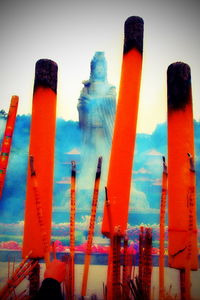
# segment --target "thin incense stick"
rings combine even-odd
[[[161,199],[160,204],[160,244],[159,263],[159,299],[162,300],[164,299],[164,262],[165,244],[164,246],[165,240],[165,218],[166,206],[167,186],[167,167],[165,161],[165,157],[163,157],[163,164],[162,183]]]
[[[138,275],[140,283],[144,282],[143,281],[143,277],[144,261],[144,227],[142,226],[140,227],[139,240],[139,275]]]
[[[120,263],[120,256],[121,240],[121,236],[120,227],[115,227],[115,228],[112,239],[113,239],[112,245],[112,249],[113,253],[112,256],[113,260],[112,265],[112,291],[111,296],[112,294],[112,300],[120,300],[121,298],[121,284]]]
[[[124,245],[123,262],[123,273],[122,284],[123,290],[122,299],[126,300],[129,295],[129,288],[128,283],[130,279],[128,276],[129,259],[128,248],[128,239],[127,234],[124,238]]]
[[[3,139],[1,147],[0,156],[0,200],[2,197],[3,191],[8,163],[11,148],[12,142],[12,138],[15,126],[17,112],[18,104],[19,99],[18,96],[12,96],[7,120]]]
[[[85,296],[86,294],[87,288],[87,284],[89,268],[91,256],[92,243],[93,239],[95,223],[96,215],[98,200],[99,188],[101,173],[102,157],[99,157],[97,167],[96,175],[95,179],[93,195],[92,202],[91,214],[90,218],[90,222],[89,226],[87,243],[86,250],[84,265],[84,269],[82,285],[82,296]]]
[[[72,161],[71,164],[71,184],[70,203],[70,246],[71,266],[71,285],[70,283],[71,290],[69,294],[69,299],[72,300],[74,299],[75,278],[75,233],[75,224],[76,204],[76,194],[75,196],[76,190],[76,165],[75,161]]]

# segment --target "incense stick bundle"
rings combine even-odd
[[[139,240],[139,271],[138,278],[141,284],[143,281],[143,277],[144,261],[144,227],[142,226],[140,227]]]
[[[97,206],[98,202],[99,187],[101,174],[102,158],[103,157],[99,157],[97,167],[96,175],[95,179],[93,195],[92,200],[92,206],[91,211],[90,222],[89,226],[87,243],[86,250],[85,258],[84,263],[84,269],[82,283],[82,293],[81,291],[82,296],[85,296],[86,294],[87,288],[87,284],[89,268],[91,256],[91,252],[93,239],[95,223]]]
[[[110,208],[110,204],[108,196],[108,191],[106,186],[105,188],[105,206],[107,210],[108,218],[109,222],[110,234],[110,242],[108,258],[107,275],[106,295],[107,298],[105,299],[112,299],[112,281],[113,263],[113,234],[112,217]]]
[[[110,243],[108,257],[107,275],[107,280],[106,289],[107,295],[106,293],[107,299],[112,299],[112,291],[113,279],[112,275],[113,271],[113,233],[112,236],[110,239]]]
[[[150,300],[151,296],[151,284],[152,266],[152,229],[150,228],[146,228],[145,230],[145,234],[144,251],[144,263],[143,280],[142,284],[146,297],[147,300]]]
[[[32,263],[32,261],[27,262],[31,253],[29,253],[25,258],[19,265],[18,267],[12,275],[7,281],[6,283],[0,291],[0,299],[8,299],[8,297],[23,280],[29,275],[35,266],[36,266],[37,262]]]
[[[2,197],[3,189],[5,180],[6,172],[8,164],[9,156],[12,143],[12,138],[14,130],[17,112],[18,104],[19,99],[18,96],[12,96],[7,120],[3,139],[1,147],[0,158],[0,200]]]
[[[24,290],[19,294],[18,293],[17,300],[22,300],[26,299],[27,300],[27,295],[25,295],[27,291],[26,289]]]
[[[165,218],[166,206],[167,186],[167,167],[165,161],[165,157],[163,157],[163,164],[162,183],[161,199],[160,204],[160,244],[159,263],[159,299],[162,300],[164,299],[164,260],[165,244],[164,246],[165,240]]]
[[[121,242],[121,238],[120,227],[115,227],[115,229],[112,238],[112,260],[113,258],[112,267],[112,290],[111,292],[112,298],[108,298],[110,299],[115,300],[120,300],[121,298],[121,282],[120,257]]]
[[[131,247],[128,248],[127,263],[127,276],[129,282],[131,279],[135,277],[135,256],[134,249]]]
[[[50,248],[51,220],[52,208],[53,180],[54,154],[55,129],[56,111],[56,100],[57,78],[57,66],[55,62],[46,59],[42,59],[36,62],[35,79],[33,97],[32,115],[30,136],[29,157],[31,154],[34,158],[35,168],[37,171],[37,182],[40,199],[43,210],[43,218],[45,226],[45,232],[48,248]],[[32,258],[43,258],[45,253],[43,245],[43,240],[40,231],[42,230],[38,220],[38,212],[35,201],[35,193],[32,182],[30,166],[28,166],[27,185],[25,209],[24,232],[23,249],[22,253],[23,257],[32,249]]]
[[[124,236],[127,225],[129,201],[132,170],[132,165],[136,132],[137,116],[139,98],[142,64],[143,40],[143,20],[139,17],[129,17],[125,23],[125,31],[124,48],[119,95],[114,130],[112,145],[107,183],[107,187],[109,195],[110,208],[112,216],[112,227],[120,226],[122,236]],[[107,208],[105,204],[102,226],[102,233],[109,237],[111,232]]]
[[[71,255],[68,255],[64,257],[64,261],[66,262],[66,273],[65,288],[65,292],[66,296],[65,299],[68,300],[75,299],[73,298],[72,297],[72,290],[71,286],[72,280],[72,260]]]
[[[34,259],[33,259],[31,263],[32,265],[36,265],[32,269],[29,275],[29,294],[30,298],[34,298],[37,293],[39,289],[40,283],[40,268],[39,261]]]
[[[76,165],[75,161],[72,161],[71,164],[71,186],[70,209],[70,246],[71,266],[71,281],[69,295],[69,299],[72,300],[74,299],[74,295],[75,279],[75,260],[74,262],[75,254],[75,222],[76,202],[75,194],[76,188]]]
[[[129,295],[129,282],[131,278],[127,275],[129,275],[128,271],[129,263],[128,244],[128,239],[127,234],[124,238],[124,245],[123,262],[123,270],[122,287],[122,299],[126,300]]]

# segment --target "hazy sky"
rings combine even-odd
[[[144,19],[144,54],[142,80],[138,121],[138,132],[150,133],[155,127],[157,123],[163,123],[166,119],[166,74],[167,68],[172,62],[183,61],[191,66],[194,109],[194,118],[200,121],[200,36],[199,32],[200,26],[200,21],[199,17],[200,7],[198,0],[183,1],[179,0],[137,0],[98,0],[84,0],[80,1],[76,0],[49,0],[1,0],[0,9],[1,64],[0,73],[0,109],[8,110],[10,99],[13,94],[19,95],[20,99],[18,114],[24,114],[31,113],[31,109],[35,63],[38,59],[47,58],[54,60],[58,65],[58,86],[57,115],[67,119],[78,120],[77,101],[83,86],[81,82],[89,78],[90,62],[95,51],[104,51],[108,64],[108,81],[116,86],[118,91],[122,58],[124,22],[129,16],[138,15]]]

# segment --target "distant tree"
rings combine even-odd
[[[5,111],[6,110],[1,109],[3,110],[0,110],[0,118],[7,119],[8,115]]]

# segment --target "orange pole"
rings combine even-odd
[[[44,209],[42,205],[42,204],[38,187],[38,183],[35,169],[34,168],[34,160],[33,156],[30,156],[30,168],[32,183],[32,187],[34,192],[35,202],[37,214],[38,222],[40,227],[40,231],[42,239],[42,244],[44,252],[44,257],[46,265],[48,265],[50,261],[50,254],[48,241],[48,237],[46,231],[46,226],[45,221],[43,216],[44,214]]]
[[[112,230],[114,230],[115,226],[120,226],[122,236],[124,236],[127,226],[129,202],[130,191],[132,170],[132,165],[136,132],[138,106],[141,76],[142,64],[143,38],[143,20],[139,17],[129,17],[125,23],[125,31],[124,48],[119,95],[116,116],[113,139],[110,160],[107,184],[107,188],[109,196],[111,215],[112,213]],[[111,232],[107,208],[105,204],[102,226],[102,233],[109,237]]]
[[[99,188],[101,173],[102,157],[99,157],[98,161],[96,174],[94,186],[93,196],[92,200],[92,204],[90,220],[89,228],[88,233],[88,238],[87,242],[85,258],[84,263],[84,268],[82,284],[82,293],[81,291],[82,296],[85,296],[86,295],[87,287],[88,276],[90,261],[91,257],[91,253],[93,238],[95,225],[96,213],[98,201]]]
[[[43,209],[43,221],[45,225],[45,238],[49,253],[50,247],[51,223],[52,206],[53,184],[54,151],[55,130],[56,110],[57,69],[57,66],[55,62],[45,59],[41,59],[36,64],[36,68],[33,98],[32,115],[30,137],[29,155],[34,157],[35,168],[37,171],[37,187],[40,198],[40,204]],[[26,197],[25,210],[23,248],[22,255],[25,256],[32,249],[32,258],[43,258],[47,249],[43,247],[43,238],[41,232],[40,224],[38,218],[38,211],[36,206],[35,191],[34,192],[30,166],[29,164],[28,168]]]
[[[188,153],[194,158],[194,134],[191,85],[191,76],[190,67],[186,64],[179,62],[169,65],[167,72],[168,90],[168,200],[168,210],[169,212],[168,217],[169,231],[168,238],[169,266],[178,269],[185,270],[185,277],[186,299],[190,300],[190,280],[189,276],[190,270],[198,270],[198,264],[197,232],[196,211],[196,195],[195,172],[191,170],[190,161],[188,158]]]
[[[5,181],[6,172],[9,158],[10,151],[12,143],[12,138],[14,130],[17,112],[18,104],[19,99],[18,96],[12,96],[7,120],[5,129],[4,136],[1,147],[0,158],[0,200],[2,197],[3,189]]]
[[[159,299],[162,300],[164,299],[164,262],[165,244],[164,246],[165,240],[165,218],[166,206],[167,186],[167,167],[165,162],[165,158],[163,156],[163,164],[162,183],[161,199],[160,208],[160,244],[159,263]]]

